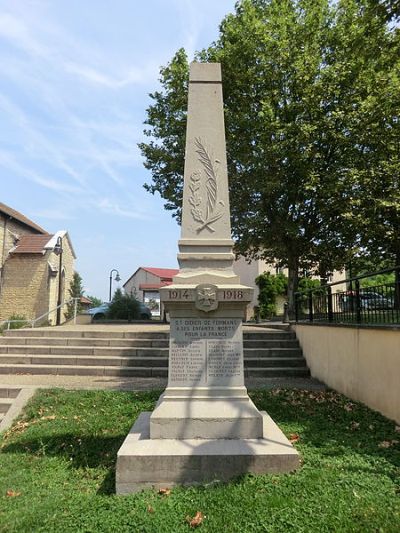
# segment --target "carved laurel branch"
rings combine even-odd
[[[202,198],[200,195],[201,177],[201,173],[198,171],[193,172],[190,177],[191,182],[189,186],[191,193],[189,198],[189,202],[192,206],[191,213],[195,221],[201,224],[197,229],[198,233],[206,228],[213,233],[216,230],[210,225],[223,216],[223,210],[217,210],[217,205],[225,206],[222,201],[217,202],[217,169],[214,163],[219,163],[218,159],[213,160],[210,156],[207,150],[199,138],[195,138],[196,152],[199,156],[199,160],[203,166],[207,178],[206,183],[207,200],[206,209],[206,215],[201,208]]]

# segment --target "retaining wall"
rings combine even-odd
[[[400,329],[376,328],[367,328],[309,325],[298,325],[292,326],[296,333],[312,375],[325,383],[330,387],[346,395],[350,398],[364,403],[400,424]]]

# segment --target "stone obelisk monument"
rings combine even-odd
[[[219,64],[191,63],[190,71],[181,237],[178,258],[180,269],[171,286],[161,289],[161,298],[170,316],[170,338],[168,386],[152,413],[142,413],[118,453],[117,470],[117,493],[131,492],[145,487],[208,482],[214,479],[225,480],[245,472],[263,473],[295,470],[299,463],[298,454],[269,416],[258,411],[248,395],[244,385],[242,323],[245,307],[252,298],[252,289],[242,285],[233,271],[234,256],[232,249],[223,109],[221,70]]]

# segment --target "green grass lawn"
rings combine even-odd
[[[251,395],[257,406],[270,414],[287,435],[300,435],[296,445],[302,456],[302,468],[294,474],[253,476],[245,475],[228,484],[219,484],[193,488],[174,488],[169,495],[161,495],[151,490],[128,496],[115,496],[114,491],[116,453],[139,412],[152,409],[159,393],[135,393],[100,391],[70,391],[52,390],[39,392],[27,406],[24,417],[0,437],[0,532],[118,532],[165,532],[172,533],[192,530],[184,518],[200,511],[206,516],[197,531],[226,532],[362,532],[400,532],[400,433],[394,424],[378,414],[334,392],[278,391],[255,391]]]

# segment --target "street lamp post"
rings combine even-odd
[[[116,274],[114,280],[117,282],[119,282],[121,278],[117,269],[113,269],[110,271],[109,280],[109,302],[111,302],[112,294],[112,275],[114,271]]]
[[[54,248],[54,253],[59,256],[59,270],[58,289],[57,308],[56,325],[59,326],[61,322],[61,314],[62,292],[62,257],[63,253],[62,242],[62,236],[58,236],[56,244]]]

